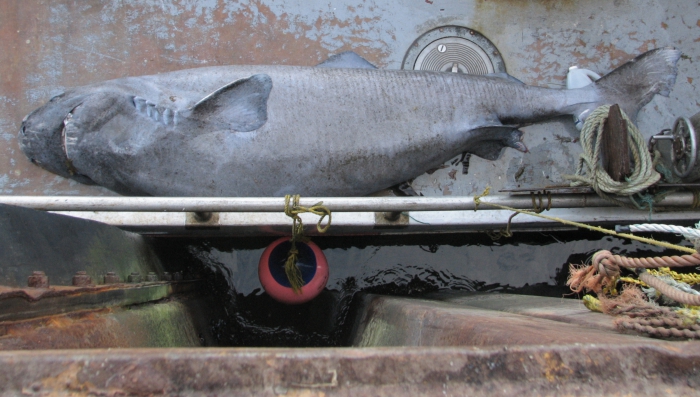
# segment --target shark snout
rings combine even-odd
[[[31,162],[49,171],[68,178],[73,176],[68,159],[63,148],[62,135],[65,119],[71,111],[85,100],[85,96],[75,96],[67,98],[66,94],[62,94],[53,98],[45,105],[37,109],[23,118],[18,134],[19,146]]]

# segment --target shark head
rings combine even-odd
[[[24,118],[18,136],[19,146],[31,162],[49,171],[67,178],[74,179],[79,182],[89,184],[94,184],[88,177],[76,173],[66,154],[64,146],[64,122],[75,108],[83,103],[89,97],[89,93],[74,90],[56,96],[43,106],[33,111]]]

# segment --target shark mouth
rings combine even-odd
[[[68,146],[77,143],[77,129],[75,125],[72,121],[74,116],[73,115],[76,110],[84,104],[80,103],[71,110],[66,116],[63,121],[63,127],[61,131],[61,146],[63,153],[65,156],[65,163],[64,165],[66,170],[72,178],[83,184],[96,184],[88,176],[78,173],[68,152]]]

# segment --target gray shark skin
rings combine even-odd
[[[465,151],[495,160],[506,146],[527,152],[515,125],[570,114],[582,119],[600,104],[618,103],[631,118],[657,94],[667,96],[675,80],[679,50],[664,47],[639,56],[587,87],[570,91],[528,86],[509,78],[420,71],[378,70],[354,53],[339,54],[318,67],[273,66],[227,66],[193,69],[148,76],[123,78],[68,90],[24,118],[19,134],[20,147],[34,163],[54,173],[86,183],[95,183],[125,195],[182,196],[240,196],[259,197],[298,194],[309,196],[360,196],[409,180]]]

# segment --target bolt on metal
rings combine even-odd
[[[201,211],[197,211],[199,212],[194,212],[194,218],[199,222],[207,222],[211,220],[213,216],[213,212]]]
[[[132,272],[128,277],[128,282],[133,283],[138,283],[142,282],[142,278],[139,272]]]
[[[33,288],[49,288],[49,280],[44,271],[33,271],[32,274],[28,278],[28,287]]]
[[[154,272],[149,272],[146,276],[146,281],[149,282],[155,282],[159,281],[158,275]]]
[[[116,273],[117,272],[110,271],[105,274],[104,279],[104,284],[111,284],[120,283],[119,275],[118,277]]]
[[[90,276],[89,275],[88,276],[86,271],[79,271],[73,276],[72,281],[72,285],[75,286],[87,286],[91,284],[92,284],[92,280]]]
[[[439,46],[438,44],[437,50],[442,53],[444,53],[446,50],[446,46],[444,44],[440,44]]]
[[[173,280],[176,281],[181,281],[182,279],[182,273],[180,272],[175,272],[173,275]]]
[[[397,211],[393,212],[385,212],[383,213],[384,219],[386,219],[388,221],[395,221],[399,220],[401,216],[401,212]]]
[[[164,272],[163,275],[163,280],[166,281],[172,281],[173,278],[171,273],[167,272]]]

